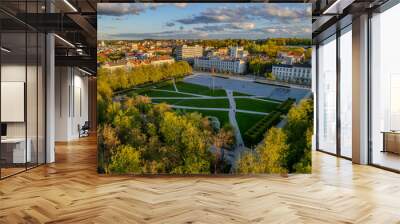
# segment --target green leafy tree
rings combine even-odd
[[[237,173],[244,174],[256,174],[261,172],[259,169],[259,161],[256,153],[249,151],[245,151],[247,152],[242,153],[240,158],[237,162]]]
[[[257,149],[260,159],[261,172],[268,173],[283,173],[287,172],[284,166],[282,159],[282,155],[284,155],[288,149],[287,141],[287,137],[282,129],[273,127],[274,128],[269,129],[262,145],[259,147]]]
[[[272,80],[276,80],[276,78],[273,74],[272,72],[267,72],[265,75],[266,78]]]
[[[219,172],[218,171],[218,164],[220,163],[222,151],[224,146],[227,147],[233,143],[234,136],[233,129],[229,126],[225,126],[217,132],[212,138],[213,148],[214,146],[215,152],[214,172],[215,173]],[[219,169],[222,170],[221,166]]]
[[[108,167],[109,173],[115,173],[119,174],[124,173],[141,173],[142,169],[141,161],[140,156],[140,152],[133,148],[133,147],[125,145],[122,145],[117,148],[115,152],[112,156],[111,161]]]
[[[285,168],[291,172],[296,172],[297,169],[304,169],[299,166],[301,165],[304,167],[311,166],[311,140],[313,124],[313,102],[311,99],[307,99],[301,101],[297,107],[293,107],[289,112],[287,118],[287,125],[283,128],[287,134],[287,141],[289,145],[288,151],[284,154]],[[303,161],[300,163],[298,162]]]

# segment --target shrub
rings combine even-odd
[[[265,132],[271,127],[279,123],[281,116],[281,112],[275,111],[263,117],[260,121],[259,121],[252,127],[246,131],[244,135],[244,139],[246,143],[251,145],[251,146],[255,145],[260,142],[263,137]]]
[[[276,109],[278,111],[282,113],[283,114],[287,114],[289,110],[290,110],[292,106],[295,101],[296,100],[292,98],[288,98],[288,99],[279,105]]]
[[[133,148],[133,147],[126,145],[121,145],[116,149],[114,154],[112,155],[110,163],[108,167],[109,173],[119,173],[117,174],[126,173],[141,173],[142,169],[141,168],[142,166],[140,162],[140,152]]]

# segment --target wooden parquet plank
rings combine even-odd
[[[287,178],[275,175],[228,177],[160,177],[156,178],[121,176],[104,176],[96,174],[96,139],[91,137],[67,144],[57,144],[56,163],[40,167],[7,179],[0,181],[0,223],[164,223],[278,223],[400,223],[400,175],[367,166],[354,165],[348,161],[317,152],[313,152],[313,175],[294,175]]]

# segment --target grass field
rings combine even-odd
[[[236,114],[236,118],[240,131],[242,135],[243,136],[245,132],[261,119],[266,115],[262,115],[243,113],[237,112]]]
[[[267,113],[273,111],[279,104],[280,103],[276,103],[259,100],[253,99],[244,99],[239,98],[235,99],[237,109],[248,110],[260,112],[265,112]]]
[[[140,95],[145,95],[149,97],[195,97],[195,96],[182,93],[174,92],[158,91],[154,90],[150,90],[148,91],[143,93]]]
[[[229,103],[228,99],[204,99],[198,98],[200,99],[183,99],[185,100],[179,99],[153,99],[152,101],[156,103],[164,102],[168,104],[178,105],[183,106],[200,107],[207,108],[229,108]]]
[[[217,111],[203,110],[199,110],[181,109],[175,109],[178,111],[182,111],[188,113],[192,112],[196,112],[200,113],[204,116],[213,116],[218,118],[220,122],[221,126],[221,127],[225,124],[229,124],[229,116],[227,111]]]
[[[156,89],[165,90],[175,91],[175,89],[172,83],[161,87],[157,87]]]
[[[228,98],[224,89],[217,89],[213,90],[205,86],[178,81],[176,85],[179,92],[175,92],[172,82],[161,87],[156,87],[157,85],[146,87],[149,89],[137,90],[133,90],[132,93],[138,91],[141,95],[145,95],[152,98],[152,103],[166,103],[172,105],[194,107],[199,109],[180,109],[174,108],[175,111],[179,111],[184,113],[197,112],[205,116],[212,116],[217,117],[221,124],[221,127],[226,124],[230,124],[229,117],[229,111],[204,110],[204,108],[222,108],[227,109],[230,107]],[[259,100],[265,98],[235,98],[236,108],[240,110],[244,110],[269,113],[278,107],[283,102],[267,99],[269,101]],[[236,119],[243,138],[243,134],[266,115],[262,115],[236,112]],[[197,97],[189,94],[195,94],[207,96],[226,97],[225,99],[219,99],[211,98],[205,99],[201,96]],[[238,92],[233,92],[233,96],[253,96],[249,94]],[[172,99],[168,97],[193,97],[193,99]],[[165,97],[165,99],[153,99],[158,97]],[[168,91],[156,91],[158,90],[170,90]]]
[[[192,93],[201,95],[212,96],[226,96],[226,94],[225,90],[219,89],[217,89],[213,90],[205,86],[198,85],[189,83],[181,82],[177,82],[176,85],[179,91],[182,92]]]

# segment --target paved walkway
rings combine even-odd
[[[236,170],[236,163],[242,151],[245,150],[244,142],[242,138],[241,134],[236,118],[236,112],[239,110],[236,110],[236,105],[235,100],[233,97],[233,92],[230,90],[225,90],[229,99],[230,106],[229,111],[229,117],[230,123],[233,128],[235,133],[236,145],[234,152],[234,156],[233,158],[231,170],[233,171]]]
[[[176,92],[179,92],[176,85],[175,80],[174,78],[172,81],[174,88]]]
[[[223,89],[228,89],[237,92],[245,93],[251,95],[259,96],[263,96],[269,98],[283,101],[289,98],[295,98],[298,102],[307,95],[310,91],[309,89],[293,88],[279,86],[261,83],[254,82],[250,80],[245,80],[245,78],[237,77],[233,79],[229,77],[230,78],[215,77],[209,73],[203,72],[195,72],[195,74],[184,78],[184,82],[186,82],[206,86],[211,87],[213,84]]]

